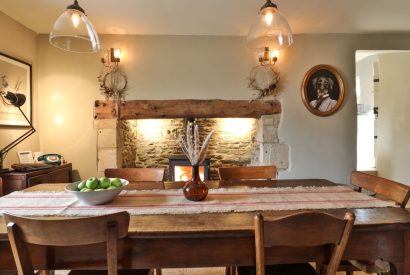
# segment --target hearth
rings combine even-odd
[[[169,181],[186,181],[190,179],[192,175],[192,170],[191,165],[188,159],[184,156],[173,156],[169,158]],[[210,159],[206,159],[199,168],[200,176],[202,180],[209,180],[210,168]]]

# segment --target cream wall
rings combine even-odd
[[[28,63],[32,65],[32,110],[34,127],[38,131],[21,143],[9,152],[3,164],[4,168],[10,168],[10,164],[18,163],[17,151],[25,150],[38,151],[39,149],[39,127],[38,114],[37,79],[37,34],[12,19],[0,11],[0,32],[2,36],[0,44],[0,52],[8,55]],[[2,148],[16,139],[28,130],[28,128],[21,128],[0,126],[0,148]]]
[[[410,111],[409,107],[410,103],[410,95],[409,91],[410,83],[409,73],[410,61],[410,53],[392,53],[379,55],[379,90],[376,95],[379,109],[379,117],[377,121],[378,134],[377,147],[377,152],[378,156],[377,161],[378,174],[383,177],[399,181],[410,185],[410,174],[408,166],[410,153],[410,122],[409,124]]]
[[[280,178],[325,178],[338,182],[348,182],[350,172],[355,168],[356,150],[356,101],[354,89],[355,81],[355,49],[410,49],[410,35],[358,35],[324,34],[322,35],[295,35],[295,44],[281,53],[277,67],[281,72],[283,116],[280,126],[280,141],[290,145],[290,169],[280,174]],[[250,99],[251,93],[246,87],[247,83],[246,79],[256,59],[255,55],[246,48],[245,37],[173,36],[100,36],[105,49],[112,47],[121,47],[124,51],[125,55],[121,64],[129,80],[129,90],[126,99],[180,99],[184,98],[223,99]],[[46,35],[40,35],[39,40],[39,100],[41,136],[40,143],[42,151],[61,153],[78,168],[83,178],[96,174],[96,133],[93,127],[93,104],[95,99],[102,99],[98,86],[97,77],[103,67],[99,62],[100,54],[78,54],[61,51],[50,46]],[[300,87],[304,74],[313,66],[321,63],[330,64],[337,68],[345,81],[346,89],[345,101],[337,113],[328,117],[318,117],[308,112],[301,100]],[[56,115],[60,115],[61,125],[55,122]]]

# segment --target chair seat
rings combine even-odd
[[[317,275],[316,271],[315,270],[310,264],[306,263],[303,263],[299,264],[288,264],[270,265],[266,265],[265,268],[265,274],[268,275]],[[256,268],[253,266],[246,266],[244,267],[238,267],[238,275],[255,275],[256,273]]]
[[[72,275],[106,275],[108,274],[106,270],[72,270],[67,274]],[[148,275],[150,271],[149,269],[142,269],[138,270],[118,270],[118,275]]]

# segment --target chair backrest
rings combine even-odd
[[[339,218],[325,213],[317,212],[302,212],[279,218],[265,218],[260,214],[255,215],[254,221],[255,231],[256,267],[257,275],[264,275],[264,268],[265,264],[264,257],[264,247],[271,247],[283,246],[292,247],[310,247],[323,246],[333,244],[333,248],[332,253],[328,267],[326,271],[326,275],[335,275],[339,265],[350,235],[355,219],[354,213],[346,212],[344,219]]]
[[[226,180],[259,179],[272,179],[276,178],[277,171],[276,166],[269,166],[235,167],[219,167],[219,176],[221,180]]]
[[[0,179],[0,196],[3,196],[3,184],[1,176]]]
[[[353,171],[351,175],[351,184],[357,187],[357,191],[361,192],[362,188],[370,191],[394,201],[403,208],[405,207],[410,197],[410,186],[404,185],[404,184],[366,173],[355,171]]]
[[[108,177],[116,177],[126,179],[131,182],[145,181],[162,182],[164,175],[164,168],[119,168],[115,169],[106,169],[105,172],[105,176]]]
[[[30,259],[29,252],[26,244],[33,244],[45,246],[69,246],[93,244],[107,242],[107,267],[109,275],[117,275],[117,240],[127,236],[130,216],[127,212],[121,212],[113,214],[101,216],[84,218],[52,220],[21,217],[6,213],[4,215],[7,226],[8,235],[14,257],[19,274],[26,275],[35,273]]]

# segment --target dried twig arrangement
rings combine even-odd
[[[208,134],[203,143],[201,147],[200,145],[199,136],[198,125],[193,126],[193,123],[187,123],[186,136],[185,140],[181,135],[179,138],[179,143],[182,150],[189,160],[192,165],[201,165],[205,159],[206,151],[208,147],[211,137],[214,131],[212,131]]]

